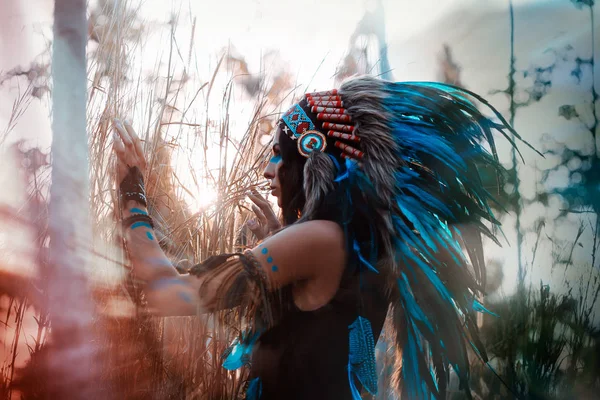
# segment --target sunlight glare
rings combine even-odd
[[[185,193],[184,198],[189,207],[192,212],[200,212],[205,210],[211,206],[216,202],[218,196],[216,190],[213,188],[208,186],[204,186],[193,196],[188,193]]]

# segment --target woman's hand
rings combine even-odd
[[[147,166],[143,151],[141,141],[128,121],[123,122],[115,118],[113,121],[114,132],[113,145],[117,160],[117,184],[120,184],[128,173],[130,168],[138,167],[143,175]]]
[[[258,240],[261,240],[268,236],[275,231],[281,228],[281,225],[270,204],[260,193],[253,189],[248,195],[248,196],[253,203],[252,209],[256,215],[257,219],[252,219],[247,222],[248,227],[253,233]]]

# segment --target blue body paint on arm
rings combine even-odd
[[[152,229],[152,227],[149,223],[141,221],[139,222],[137,222],[131,225],[131,229],[133,230],[140,227],[146,227]]]
[[[178,291],[178,295],[184,302],[188,303],[192,303],[192,298],[189,293],[184,292],[180,291],[179,293]]]
[[[145,211],[141,209],[137,208],[133,208],[129,210],[131,213],[136,214],[148,215],[149,214]]]
[[[153,241],[154,239],[154,238],[151,232],[147,231],[146,233],[146,237],[147,236],[149,240]]]
[[[278,270],[278,266],[276,265],[271,265],[271,269],[273,272],[277,272]],[[263,248],[261,251],[261,252],[263,255],[267,255],[268,254],[268,250],[267,248]],[[272,264],[273,262],[273,257],[269,256],[266,260],[269,264]]]

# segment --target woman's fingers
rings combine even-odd
[[[272,231],[279,229],[281,226],[280,222],[275,214],[271,208],[270,207],[268,211],[265,215],[267,219],[269,228]]]
[[[265,219],[264,223],[268,226],[270,230],[275,230],[280,228],[280,224],[278,219],[273,210],[269,202],[259,193],[255,190],[253,190],[247,195],[261,211]]]
[[[127,152],[118,134],[113,132],[113,149],[116,155],[116,161],[117,175],[119,180],[126,175],[128,162],[127,161]]]
[[[125,155],[125,148],[122,141],[119,136],[116,132],[113,132],[113,149],[117,155],[117,156],[121,157]]]
[[[113,118],[113,125],[115,129],[115,130],[118,134],[126,148],[132,148],[133,146],[133,142],[130,136],[125,127],[121,121],[115,118],[114,120]]]
[[[247,194],[250,199],[253,203],[251,207],[256,216],[256,219],[249,220],[247,223],[248,228],[250,229],[258,240],[262,240],[272,231],[280,228],[279,222],[273,211],[269,202],[255,190],[253,190]]]
[[[266,217],[260,208],[253,204],[252,207],[252,209],[256,215],[260,224],[263,226],[267,226],[268,225],[268,221]]]
[[[114,132],[113,135],[113,150],[114,150],[117,157],[117,161],[125,164],[129,164],[128,155],[128,153],[121,139],[118,134]]]
[[[125,129],[132,141],[138,160],[140,160],[142,167],[145,167],[145,158],[140,138],[138,136],[129,121],[124,121],[124,125]]]
[[[248,196],[254,204],[251,205],[252,210],[256,215],[256,219],[248,220],[247,225],[257,239],[261,240],[268,236],[272,231],[280,228],[279,222],[276,218],[268,202],[259,195],[249,193]]]
[[[114,129],[119,138],[115,138],[115,142],[122,142],[122,146],[115,148],[118,156],[130,167],[137,167],[144,171],[146,167],[146,162],[140,140],[129,122],[123,122],[116,118],[113,121]]]
[[[246,222],[246,224],[251,231],[258,240],[263,240],[266,235],[263,228],[256,220],[252,219]]]
[[[248,193],[248,196],[253,203],[252,206],[253,211],[258,215],[260,213],[261,218],[261,222],[262,222],[266,225],[268,222],[266,215],[270,209],[270,207],[266,201],[262,196],[258,195],[258,196],[254,193]]]
[[[247,195],[250,200],[254,203],[253,208],[255,204],[257,206],[262,210],[265,206],[265,205],[262,199],[258,197],[254,194],[252,192],[248,192]]]

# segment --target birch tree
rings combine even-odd
[[[86,253],[91,246],[91,233],[88,198],[89,188],[88,144],[86,132],[86,56],[87,28],[85,0],[55,0],[52,66],[53,89],[52,94],[53,132],[52,155],[52,180],[49,216],[51,271],[48,284],[49,302],[48,306],[51,320],[51,355],[47,360],[49,378],[47,398],[91,399],[96,398],[98,383],[95,341],[92,334],[93,306],[85,275]]]

